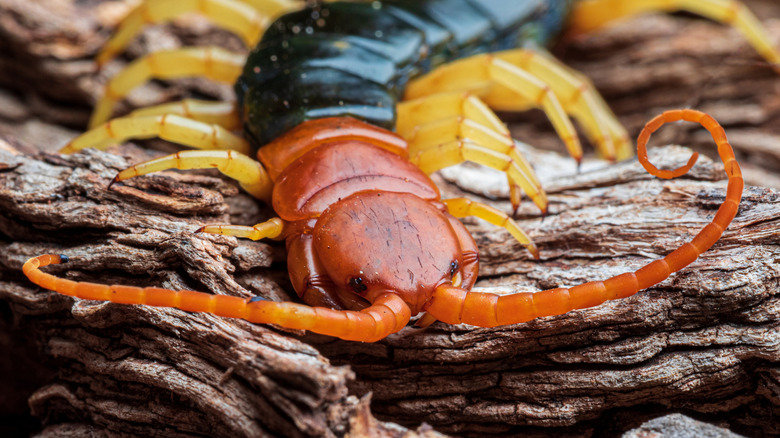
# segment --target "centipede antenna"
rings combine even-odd
[[[682,175],[689,170],[696,159],[692,157],[686,165],[673,170],[659,170],[648,160],[646,146],[651,134],[665,124],[681,120],[698,123],[711,133],[728,178],[726,197],[711,222],[701,229],[698,234],[663,258],[654,261],[634,271],[618,275],[602,281],[593,281],[568,288],[561,287],[537,292],[520,292],[512,294],[496,294],[470,291],[447,284],[439,285],[425,310],[440,320],[449,323],[464,323],[486,327],[524,322],[540,317],[563,314],[573,310],[596,306],[608,300],[624,298],[660,283],[674,273],[680,271],[694,261],[705,251],[714,245],[737,214],[744,186],[742,174],[724,130],[713,117],[695,110],[685,109],[664,112],[646,124],[637,141],[638,159],[645,169],[652,175],[666,179]]]

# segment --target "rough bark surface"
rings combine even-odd
[[[740,436],[729,431],[706,423],[700,422],[679,414],[671,414],[647,422],[623,435],[623,438],[729,438],[737,438]]]
[[[724,123],[754,186],[748,186],[736,220],[710,252],[660,285],[628,299],[520,325],[491,329],[436,324],[423,331],[410,327],[378,344],[359,344],[180,311],[79,301],[42,291],[26,282],[19,269],[27,257],[50,251],[70,254],[73,263],[50,270],[71,279],[206,290],[217,293],[291,300],[282,246],[193,234],[202,223],[256,223],[271,213],[210,172],[165,173],[106,188],[116,171],[149,155],[131,144],[109,153],[90,151],[65,157],[36,151],[54,150],[82,128],[101,82],[125,63],[119,59],[98,75],[89,60],[131,2],[0,1],[0,97],[0,326],[0,414],[7,431],[52,436],[208,436],[436,435],[435,431],[459,435],[618,435],[660,415],[679,411],[749,436],[780,436],[780,230],[780,183],[779,80],[729,28],[684,16],[651,16],[559,46],[558,55],[591,78],[632,133],[659,110],[690,105],[710,112]],[[576,284],[633,270],[672,251],[710,220],[726,191],[720,164],[703,158],[688,176],[672,181],[653,180],[635,161],[610,165],[591,159],[577,175],[573,162],[555,153],[528,151],[551,198],[550,216],[542,222],[531,205],[521,207],[522,224],[540,246],[543,260],[534,262],[503,231],[476,221],[468,224],[479,245],[482,258],[480,288],[510,292]],[[129,50],[130,56],[149,50],[185,44],[219,43],[240,49],[235,39],[193,17],[145,32]],[[467,194],[508,210],[504,177],[467,165],[441,174],[444,195]],[[227,98],[230,88],[189,80],[145,86],[127,100],[132,107],[189,93]],[[512,116],[515,135],[535,145],[554,148],[560,144],[541,115]],[[712,151],[706,132],[685,126],[659,132],[657,143],[677,142]],[[751,2],[777,41],[780,37],[780,6],[770,1]],[[669,167],[684,162],[691,151],[678,146],[652,149],[653,162]]]

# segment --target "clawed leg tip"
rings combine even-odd
[[[62,254],[59,255],[60,261],[60,263],[68,263],[70,259],[69,256]]]
[[[100,73],[110,61],[111,57],[108,53],[104,52],[98,54],[95,59],[94,64],[94,69],[95,73]]]
[[[120,181],[119,178],[119,176],[117,175],[111,180],[107,186],[107,190],[108,188],[110,190],[112,186],[116,183]]]
[[[204,226],[202,227],[201,227],[194,231],[194,233],[202,233],[204,232],[206,227]]]

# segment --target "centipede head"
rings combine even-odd
[[[456,235],[444,213],[433,204],[411,194],[373,191],[363,191],[350,196],[334,204],[325,211],[319,219],[313,233],[315,249],[336,287],[349,290],[371,302],[380,294],[390,291],[399,295],[409,306],[414,314],[420,311],[439,285],[450,282],[462,264],[461,249]]]

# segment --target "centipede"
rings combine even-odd
[[[735,26],[766,61],[777,65],[780,58],[757,19],[742,3],[713,0],[685,1],[455,0],[331,2],[302,5],[289,0],[144,1],[123,20],[95,60],[102,66],[120,53],[146,24],[165,22],[187,12],[198,12],[241,38],[250,50],[248,57],[216,47],[195,47],[152,53],[137,59],[107,82],[104,97],[97,103],[88,131],[69,142],[60,152],[73,153],[88,147],[101,149],[132,139],[156,137],[193,148],[131,166],[120,172],[108,186],[165,169],[217,169],[253,196],[271,205],[277,216],[255,225],[211,224],[192,231],[240,238],[285,240],[290,281],[302,303],[268,301],[184,290],[78,282],[43,272],[44,266],[69,262],[67,255],[45,254],[27,260],[22,272],[41,288],[82,299],[174,308],[313,332],[352,341],[375,342],[401,330],[415,317],[417,327],[439,322],[489,327],[516,324],[624,298],[657,284],[691,263],[716,243],[738,212],[744,184],[739,166],[723,129],[710,115],[691,109],[667,111],[648,122],[637,141],[638,160],[650,174],[664,179],[682,176],[696,163],[697,154],[677,170],[659,170],[649,161],[646,146],[651,134],[666,123],[683,120],[700,124],[711,133],[728,177],[726,197],[711,222],[689,241],[665,257],[634,271],[568,288],[501,294],[472,291],[478,276],[479,250],[460,218],[474,216],[504,229],[537,259],[540,251],[514,219],[513,214],[467,198],[444,199],[429,175],[445,167],[469,161],[505,172],[513,211],[526,196],[545,214],[548,200],[532,166],[519,151],[506,126],[493,111],[543,110],[573,159],[579,162],[584,154],[572,118],[605,160],[625,160],[634,154],[627,133],[590,82],[543,50],[563,31],[586,33],[628,16],[651,11],[687,11]],[[151,79],[169,79],[195,76],[235,85],[236,103],[182,100],[139,110],[111,120],[115,106],[135,87]]]

